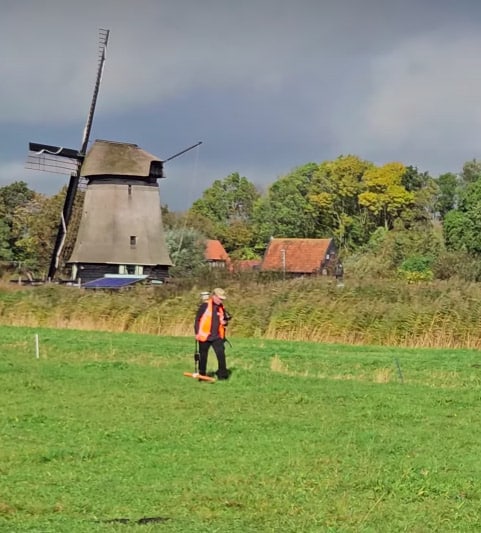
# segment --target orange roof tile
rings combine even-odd
[[[217,240],[207,240],[205,249],[204,256],[207,261],[229,261],[229,257],[222,244]]]
[[[312,273],[319,272],[322,263],[326,258],[326,253],[330,250],[335,251],[332,239],[317,239],[287,238],[285,239],[277,238],[271,240],[265,253],[261,268],[262,271],[283,271],[293,273]]]

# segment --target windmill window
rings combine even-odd
[[[136,240],[136,236],[130,236],[130,245],[131,247],[135,247],[137,242]]]

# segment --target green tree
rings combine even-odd
[[[164,229],[168,230],[171,229],[189,229],[198,231],[206,237],[212,239],[217,238],[216,228],[214,222],[205,216],[196,212],[191,209],[185,212],[178,212],[170,211],[166,206],[162,206],[162,217]]]
[[[23,181],[17,181],[0,188],[0,215],[7,217],[11,217],[16,207],[24,205],[34,198],[36,193],[28,187],[27,183]]]
[[[381,226],[376,229],[371,235],[368,244],[361,249],[362,253],[354,254],[351,258],[351,270],[363,276],[368,275],[387,278],[396,276],[405,262],[409,265],[412,258],[420,257],[431,265],[444,251],[443,237],[440,228],[433,225],[419,224],[409,229],[404,228],[402,220],[396,220],[392,229],[387,229]]]
[[[450,210],[446,215],[444,219],[444,235],[447,248],[451,250],[465,250],[470,253],[478,255],[481,254],[481,180],[470,182],[460,194],[458,209]]]
[[[206,240],[203,234],[194,229],[175,228],[166,231],[166,242],[169,250],[169,254],[174,266],[170,268],[169,272],[172,277],[194,277],[199,275],[207,270],[204,254],[205,250]]]
[[[467,213],[457,210],[450,210],[445,216],[443,224],[443,232],[446,248],[451,251],[459,251],[463,250],[471,252],[475,250],[475,241],[473,231],[474,230],[472,222],[467,214]]]
[[[478,181],[481,176],[481,162],[476,160],[477,159],[473,159],[464,163],[462,171],[460,174],[460,177],[462,184],[467,185],[476,181]]]
[[[254,204],[256,200],[260,195],[255,186],[251,183],[245,177],[241,177],[238,173],[234,173],[221,180],[215,180],[211,187],[204,191],[202,197],[194,202],[191,208],[191,212],[202,215],[213,222],[216,228],[224,228],[232,222],[239,220],[247,221],[251,219]]]
[[[418,224],[431,224],[436,212],[436,204],[439,192],[437,181],[432,178],[428,172],[419,172],[417,168],[412,166],[407,166],[405,172],[401,179],[401,185],[410,193],[412,193],[412,203],[406,206],[400,213],[401,218],[407,228],[412,227]]]
[[[260,196],[259,192],[253,184],[236,172],[221,180],[216,180],[211,187],[204,191],[202,197],[194,202],[189,212],[189,224],[199,228],[208,237],[220,240],[228,253],[244,248],[251,251],[253,244],[252,240],[253,236],[252,225],[254,206]]]
[[[314,209],[308,198],[313,175],[319,166],[315,163],[309,163],[295,169],[289,174],[280,178],[269,187],[267,194],[256,202],[253,216],[255,233],[257,237],[257,249],[259,250],[266,247],[271,237],[284,237],[288,238],[313,237],[317,236],[316,231],[317,227]]]
[[[255,236],[253,224],[247,222],[242,220],[234,220],[222,231],[218,234],[218,238],[222,243],[226,250],[229,250],[232,257],[238,259],[247,259],[252,258],[253,252],[253,244],[255,240]]]
[[[445,215],[451,210],[455,208],[458,188],[458,179],[456,175],[452,173],[446,173],[439,176],[437,180],[438,191],[436,199],[435,207],[441,218],[444,219]]]
[[[10,245],[11,231],[9,226],[4,218],[0,218],[0,261],[11,261],[13,258],[13,252]]]
[[[15,241],[18,239],[13,230],[15,222],[15,215],[17,209],[27,205],[34,197],[36,193],[30,189],[24,181],[17,181],[0,188],[0,219],[2,223],[2,228],[0,232],[0,247],[2,256],[4,260],[17,260],[18,251],[15,247]]]
[[[401,184],[407,191],[411,192],[420,190],[426,187],[428,183],[431,178],[427,172],[419,172],[417,168],[412,166],[406,166],[404,172],[401,177]]]
[[[12,236],[14,240],[15,260],[34,271],[40,276],[44,276],[47,271],[57,231],[59,214],[62,209],[64,197],[64,190],[51,197],[37,193],[26,203],[16,207],[13,215]]]

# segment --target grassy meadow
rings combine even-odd
[[[232,373],[230,381],[208,384],[184,377],[182,372],[193,370],[193,338],[134,333],[2,326],[0,330],[0,531],[11,532],[257,532],[418,532],[479,531],[481,527],[481,443],[478,432],[481,391],[481,353],[471,349],[393,348],[232,337],[227,356]],[[215,356],[209,356],[209,368],[215,370]],[[40,339],[37,359],[35,335]]]

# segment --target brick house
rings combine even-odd
[[[269,243],[259,270],[266,272],[282,272],[286,274],[298,276],[309,275],[332,274],[337,260],[337,250],[333,238],[321,239],[297,238],[273,238]]]

